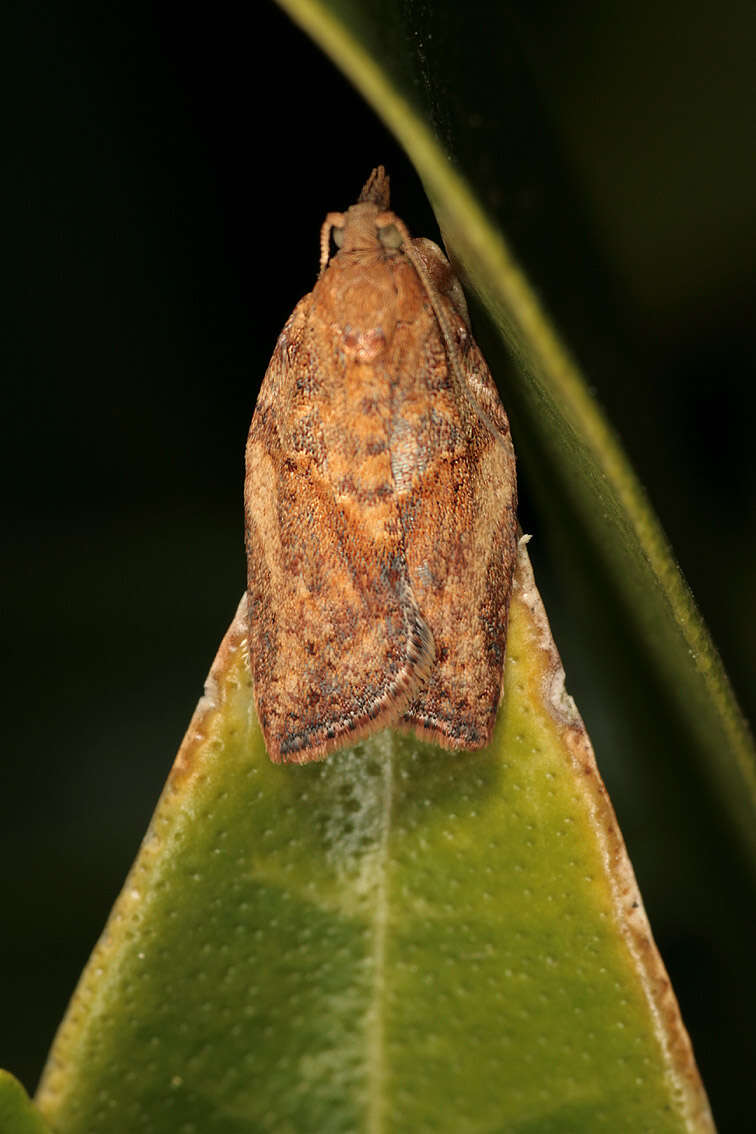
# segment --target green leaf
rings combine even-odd
[[[533,451],[538,478],[568,511],[582,541],[622,605],[624,619],[641,643],[643,670],[650,669],[675,715],[681,744],[704,763],[707,774],[756,868],[756,750],[719,658],[647,498],[571,355],[553,328],[537,296],[517,264],[495,218],[484,209],[469,180],[498,160],[480,148],[497,144],[507,160],[504,124],[497,114],[523,118],[522,95],[508,88],[506,102],[499,89],[506,79],[469,64],[476,51],[490,64],[485,44],[502,29],[498,17],[473,4],[461,17],[457,40],[447,44],[440,73],[428,63],[432,35],[459,16],[447,8],[433,16],[401,3],[339,0],[277,0],[350,78],[401,142],[423,180],[453,262],[489,314],[520,372],[512,395],[521,429],[514,437]],[[476,131],[464,123],[465,110],[472,121],[475,109],[464,104],[465,90],[454,87],[452,76],[482,84],[491,101],[486,110],[500,132]],[[466,70],[454,60],[462,54],[468,62]]]
[[[4,1134],[49,1134],[49,1128],[39,1112],[29,1098],[21,1083],[11,1074],[4,1070],[0,1070],[0,1131]]]
[[[57,1037],[39,1093],[39,1106],[60,1134],[132,1130],[177,1131],[539,1131],[653,1129],[656,1133],[712,1130],[708,1109],[670,986],[653,943],[631,870],[579,716],[564,691],[563,675],[523,548],[513,597],[503,705],[492,745],[479,753],[455,754],[386,731],[317,765],[275,766],[268,761],[254,714],[244,643],[244,603],[226,636],[140,853]]]
[[[40,1092],[40,1104],[58,1130],[437,1130],[584,1131],[610,1129],[711,1130],[711,1121],[679,1015],[642,911],[629,864],[579,719],[561,689],[562,674],[527,574],[513,605],[505,706],[490,750],[461,758],[387,732],[318,766],[279,769],[266,762],[253,716],[238,624],[222,646],[206,701],[193,721],[147,839],[56,1041]],[[423,68],[419,5],[325,4],[289,0],[282,4],[320,42],[393,128],[421,172],[452,254],[496,322],[518,365],[517,416],[539,472],[614,586],[644,644],[645,655],[750,847],[754,848],[752,746],[717,659],[658,526],[612,435],[482,201],[470,152],[451,164],[450,132],[438,127],[452,80]],[[403,33],[404,12],[416,21],[411,36]]]

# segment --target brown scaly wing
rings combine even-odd
[[[517,540],[515,463],[508,422],[484,359],[454,307],[444,300],[469,392],[488,418],[488,425],[475,413],[469,400],[455,395],[452,383],[438,372],[448,365],[448,355],[433,345],[426,365],[436,387],[434,410],[428,431],[428,450],[433,456],[422,469],[403,505],[407,560],[414,594],[436,644],[436,659],[429,681],[409,705],[400,724],[448,748],[478,748],[489,742],[499,701],[506,640],[508,611]],[[456,500],[454,511],[439,514],[438,501]]]
[[[277,762],[307,762],[394,720],[401,713],[429,667],[433,645],[412,595],[404,553],[396,499],[383,500],[381,506],[394,512],[393,534],[376,543],[371,530],[338,494],[329,479],[322,425],[316,408],[329,396],[319,386],[321,370],[308,318],[311,297],[306,297],[294,312],[280,338],[262,386],[248,440],[245,497],[248,573],[249,647],[258,715],[270,757]]]

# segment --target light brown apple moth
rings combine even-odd
[[[381,166],[374,171],[351,209],[327,215],[321,234],[321,272],[313,290],[300,301],[281,333],[260,391],[247,443],[245,497],[248,580],[249,649],[257,710],[270,757],[277,762],[307,762],[387,726],[410,730],[447,748],[479,748],[491,738],[501,687],[510,592],[516,552],[516,477],[508,420],[484,360],[470,332],[464,298],[446,258],[432,241],[411,238],[403,222],[389,210],[389,179]],[[330,237],[339,250],[329,256]]]

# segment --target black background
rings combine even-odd
[[[265,3],[242,17],[233,4],[197,12],[169,4],[80,4],[65,8],[17,4],[6,11],[4,169],[4,570],[5,702],[1,800],[2,905],[0,1061],[33,1089],[57,1023],[131,862],[217,647],[244,587],[241,504],[243,447],[257,389],[279,329],[317,272],[319,226],[326,211],[346,207],[379,160],[391,170],[394,206],[416,234],[437,235],[430,209],[406,157],[346,82],[276,8]],[[754,710],[754,384],[753,267],[756,248],[756,152],[751,131],[753,10],[734,8],[712,28],[704,7],[637,9],[628,37],[620,7],[596,4],[510,6],[507,48],[531,86],[523,97],[543,126],[538,138],[524,130],[510,156],[516,172],[496,207],[507,213],[514,241],[575,347],[648,489],[748,712]],[[737,1036],[736,983],[710,945],[661,933],[661,940],[723,1129],[739,1129],[735,1116],[752,1089],[747,1071],[753,1037]],[[560,574],[524,475],[523,516],[573,692],[594,734],[603,726],[580,655],[581,626],[549,605],[549,581]],[[721,1003],[714,1015],[697,1007],[697,969],[710,984]],[[623,773],[610,783],[621,818]],[[721,1052],[719,1028],[731,1031],[726,1059]],[[478,142],[484,168],[491,123]]]

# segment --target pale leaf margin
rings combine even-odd
[[[611,892],[617,929],[624,939],[653,1018],[656,1035],[679,1097],[687,1126],[692,1133],[716,1131],[707,1098],[695,1061],[690,1039],[681,1017],[677,1000],[653,936],[635,876],[611,801],[601,778],[590,739],[574,700],[566,691],[564,670],[534,578],[527,550],[521,541],[512,597],[513,617],[521,613],[528,623],[533,647],[542,653],[543,686],[542,703],[556,722],[562,743],[572,762],[576,786],[583,796],[589,810]]]

